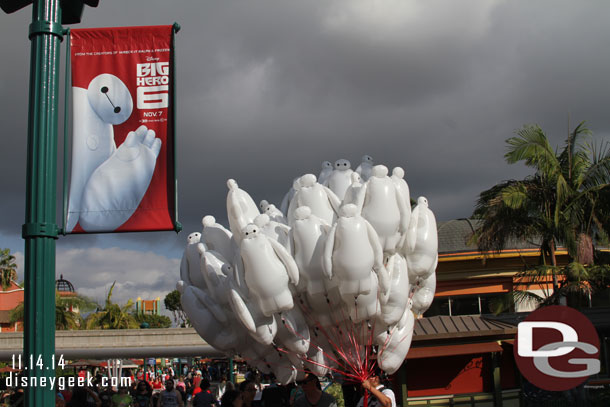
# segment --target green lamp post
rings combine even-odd
[[[25,373],[30,379],[29,383],[33,384],[32,378],[36,378],[36,386],[27,386],[25,394],[25,406],[55,406],[55,392],[51,388],[49,378],[55,377],[55,246],[59,228],[56,223],[56,180],[59,64],[60,43],[63,38],[63,24],[79,23],[84,5],[97,6],[99,0],[0,0],[0,8],[7,13],[11,13],[33,3],[32,23],[28,29],[31,42],[30,77],[28,120],[28,138],[25,221],[21,234],[25,240],[25,279],[24,358]]]

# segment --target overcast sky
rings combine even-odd
[[[210,214],[225,220],[226,178],[233,178],[258,201],[264,198],[278,204],[295,176],[319,170],[321,161],[348,158],[355,169],[364,153],[372,156],[376,163],[404,167],[413,198],[426,195],[439,221],[470,216],[477,194],[502,180],[523,177],[529,172],[522,166],[504,164],[505,140],[525,124],[538,123],[556,146],[561,146],[567,134],[568,118],[572,126],[585,119],[598,141],[610,139],[610,5],[607,1],[377,0],[232,0],[214,1],[102,0],[96,9],[87,8],[79,28],[112,26],[178,24],[183,27],[177,36],[177,114],[179,205],[183,233],[162,232],[60,237],[57,243],[57,276],[62,274],[82,293],[100,301],[115,279],[114,299],[163,297],[174,288],[179,272],[179,263],[188,233],[201,230],[201,217]],[[0,14],[0,75],[2,142],[0,153],[1,198],[0,203],[0,248],[9,247],[23,263],[23,241],[20,236],[24,219],[28,86],[30,43],[27,36],[31,13],[30,7],[11,15]]]

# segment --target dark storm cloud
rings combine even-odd
[[[113,26],[181,23],[182,29],[177,37],[179,210],[186,234],[154,233],[61,238],[57,244],[65,253],[74,248],[123,248],[125,259],[139,250],[173,258],[180,257],[187,233],[200,230],[202,216],[212,214],[225,223],[226,178],[233,178],[257,200],[266,199],[278,204],[296,176],[309,172],[318,173],[321,161],[348,158],[355,169],[364,153],[389,167],[404,166],[413,197],[425,195],[439,220],[470,216],[478,193],[504,179],[524,177],[528,172],[522,165],[507,166],[504,162],[505,140],[526,123],[540,123],[556,146],[564,140],[569,116],[572,127],[584,119],[599,138],[609,135],[610,60],[607,20],[608,6],[605,2],[529,1],[412,1],[400,0],[270,1],[103,1],[96,9],[86,9],[82,26]],[[3,187],[1,232],[18,236],[23,216],[27,98],[27,68],[30,49],[26,34],[30,11],[0,17],[3,35],[0,43],[6,56],[1,67],[3,146],[0,153]]]

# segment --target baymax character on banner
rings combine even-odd
[[[87,88],[73,87],[74,116],[71,179],[69,197],[68,217],[66,227],[66,232],[72,232],[77,223],[87,232],[112,231],[118,228],[130,218],[138,207],[150,184],[161,147],[161,140],[155,136],[155,132],[144,126],[138,127],[135,131],[129,132],[124,142],[117,148],[115,142],[113,126],[123,123],[130,117],[133,110],[133,101],[127,86],[117,77],[110,74],[102,74],[95,77]]]

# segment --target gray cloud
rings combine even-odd
[[[82,26],[112,26],[180,23],[183,27],[177,37],[178,73],[178,162],[180,218],[187,232],[199,230],[202,216],[212,214],[222,221],[225,217],[226,178],[233,178],[257,200],[264,199],[279,203],[295,176],[308,172],[317,173],[321,161],[348,158],[355,168],[362,154],[370,154],[380,163],[404,166],[413,196],[426,195],[439,220],[470,216],[477,193],[502,180],[522,177],[529,172],[521,165],[508,166],[504,162],[504,141],[525,123],[540,123],[557,146],[565,139],[568,115],[572,126],[585,119],[600,140],[610,135],[610,119],[606,112],[610,95],[607,13],[609,7],[603,2],[536,1],[386,1],[348,0],[287,2],[274,0],[206,2],[116,1],[106,0],[96,9],[86,9]],[[0,202],[0,246],[9,245],[14,251],[23,218],[27,112],[27,70],[29,54],[27,31],[31,11],[1,16],[3,35],[0,44],[6,56],[1,67],[0,89],[5,97],[0,114],[4,135],[0,158],[4,197]],[[89,250],[119,247],[137,258],[147,258],[149,252],[172,259],[180,258],[187,234],[157,233],[66,237],[58,241],[60,256],[88,256]],[[94,287],[115,276],[122,285],[146,276],[143,268],[126,267],[121,275],[109,274],[82,287]],[[90,259],[103,268],[115,263],[104,256]],[[154,287],[166,284],[169,292],[174,283],[158,276]]]

